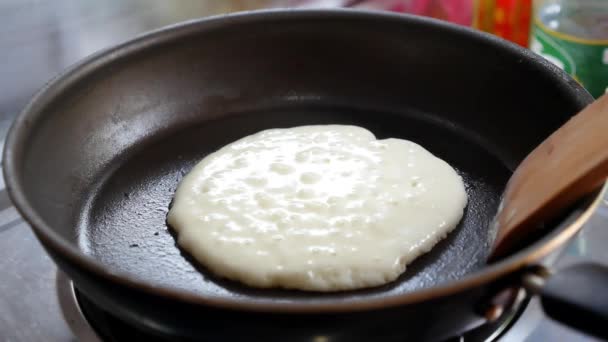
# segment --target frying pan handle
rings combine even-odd
[[[558,271],[554,274],[548,274],[530,273],[524,277],[524,287],[540,296],[542,306],[546,314],[552,318],[565,324],[601,338],[608,340],[608,267],[592,263],[581,263]]]

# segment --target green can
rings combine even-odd
[[[541,55],[571,75],[589,91],[596,98],[608,91],[608,0],[536,0],[535,5],[535,13],[531,29],[530,46],[531,50]]]

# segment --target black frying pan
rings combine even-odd
[[[493,319],[483,315],[511,304],[522,272],[561,247],[580,227],[597,202],[582,204],[551,224],[538,236],[531,236],[516,254],[491,266],[485,266],[494,235],[488,228],[505,184],[518,162],[548,135],[593,99],[572,79],[529,52],[487,35],[423,18],[347,11],[279,11],[231,16],[192,22],[158,31],[96,55],[74,67],[43,89],[21,114],[10,132],[4,156],[6,182],[13,200],[53,258],[90,300],[128,321],[151,330],[188,338],[308,340],[322,336],[332,340],[381,339],[443,339]],[[180,178],[203,156],[241,137],[268,128],[330,123],[363,125],[381,138],[396,137],[416,141],[455,167],[465,179],[470,202],[460,226],[428,254],[415,261],[396,282],[375,289],[328,294],[253,289],[214,277],[179,250],[164,218]]]

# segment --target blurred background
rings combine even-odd
[[[186,20],[233,12],[272,8],[328,8],[339,7],[412,14],[430,17],[488,32],[530,49],[569,73],[596,97],[606,92],[608,85],[608,0],[279,0],[0,0],[0,152],[7,131],[14,117],[40,87],[63,70],[84,57],[102,49],[130,39],[144,32]],[[42,335],[48,341],[74,341],[62,317],[55,296],[55,268],[9,201],[0,176],[0,252],[0,268],[4,273],[0,286],[0,335],[8,333],[8,341],[38,341]],[[502,341],[510,342],[529,341],[596,341],[564,328],[543,317],[538,301],[533,301],[516,326]],[[564,262],[593,257],[600,262],[607,260],[606,248],[608,211],[603,210],[572,246]]]
[[[586,56],[574,56],[551,46],[557,41],[575,37],[574,43],[590,43],[604,58],[595,58],[597,65],[575,77],[597,97],[607,89],[608,51],[598,51],[608,47],[608,0],[366,0],[179,0],[175,1],[157,0],[0,0],[0,136],[4,136],[11,120],[36,90],[66,67],[93,52],[131,38],[143,32],[185,20],[232,12],[279,7],[302,8],[339,7],[408,13],[432,17],[475,28],[495,34],[525,47],[529,46],[569,72],[575,72],[577,60]],[[541,29],[540,38],[530,37],[535,21]],[[587,80],[589,73],[600,74],[600,80]]]

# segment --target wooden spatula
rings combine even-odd
[[[490,261],[506,255],[535,228],[581,198],[599,187],[608,178],[608,95],[604,95],[572,118],[528,155],[515,171],[508,183],[498,212],[494,222],[497,226],[497,235]]]

